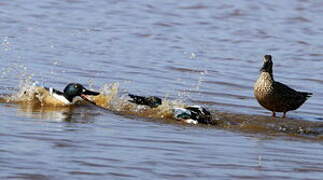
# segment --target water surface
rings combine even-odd
[[[119,94],[131,93],[145,95],[155,95],[174,100],[180,100],[188,104],[198,104],[207,106],[210,110],[247,115],[270,116],[270,112],[260,107],[254,98],[252,88],[259,73],[264,53],[273,55],[275,78],[296,89],[315,93],[299,110],[286,114],[290,118],[319,123],[322,119],[323,102],[322,79],[323,57],[321,35],[323,31],[322,14],[322,2],[301,0],[293,1],[233,1],[215,2],[211,0],[199,1],[152,1],[73,0],[57,1],[52,0],[32,1],[13,0],[0,2],[0,53],[1,71],[0,86],[1,94],[11,94],[17,90],[21,81],[36,81],[40,84],[61,89],[69,82],[79,82],[96,90],[114,82],[120,83]],[[322,142],[287,136],[272,136],[258,132],[253,133],[220,128],[184,125],[180,123],[147,119],[143,117],[121,115],[99,109],[91,105],[79,106],[69,109],[54,109],[28,108],[13,104],[0,104],[1,123],[0,132],[0,177],[18,179],[207,179],[322,179]]]

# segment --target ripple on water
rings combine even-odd
[[[202,104],[214,111],[218,126],[188,126],[169,119],[150,119],[156,112],[137,113],[136,107],[129,108],[131,113],[118,114],[112,111],[122,109],[123,99],[116,98],[109,112],[92,106],[77,106],[73,109],[51,109],[34,106],[24,106],[1,103],[0,152],[1,179],[198,179],[321,179],[322,169],[322,105],[322,48],[321,37],[323,24],[319,17],[322,11],[322,2],[298,0],[294,2],[276,1],[225,1],[215,3],[211,0],[201,2],[187,1],[106,1],[73,0],[61,1],[45,0],[41,1],[31,0],[28,4],[15,1],[1,2],[0,47],[2,67],[0,81],[0,94],[11,94],[22,89],[19,84],[20,79],[27,80],[22,85],[30,85],[29,79],[38,81],[47,86],[63,90],[67,83],[73,81],[99,88],[106,94],[112,93],[103,85],[117,82],[121,85],[118,91],[111,94],[111,98],[130,92],[137,92],[142,95],[158,95],[170,101],[180,100],[188,104]],[[307,90],[315,94],[298,111],[288,113],[289,119],[272,119],[268,111],[259,106],[253,96],[253,84],[257,78],[264,54],[273,54],[276,79],[300,90]]]

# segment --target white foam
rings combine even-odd
[[[185,120],[184,121],[184,122],[190,124],[194,124],[194,125],[198,124],[198,121],[191,119],[187,119]]]

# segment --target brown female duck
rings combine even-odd
[[[271,55],[264,55],[264,63],[261,69],[261,73],[255,84],[254,89],[254,94],[256,98],[260,105],[269,110],[272,111],[272,116],[275,117],[275,112],[283,112],[283,118],[287,117],[286,116],[286,112],[298,109],[310,96],[311,98],[312,93],[304,92],[300,92],[293,89],[282,83],[275,81],[273,77],[272,66],[273,66],[272,59]]]

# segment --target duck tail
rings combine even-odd
[[[313,94],[314,93],[304,92],[300,92],[306,99],[310,98]]]

